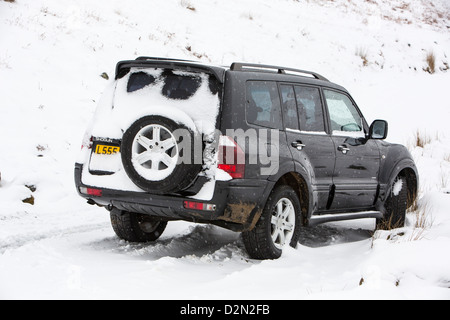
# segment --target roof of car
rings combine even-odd
[[[214,75],[219,81],[223,83],[225,79],[225,75],[227,71],[238,72],[242,72],[246,74],[253,74],[258,76],[258,78],[262,78],[267,75],[268,80],[277,79],[281,76],[284,80],[297,82],[299,79],[303,82],[314,84],[319,84],[332,87],[336,87],[340,89],[345,89],[338,85],[331,82],[323,76],[315,72],[286,67],[258,64],[238,62],[233,62],[230,67],[213,65],[201,62],[189,60],[155,57],[142,56],[134,60],[126,60],[118,62],[116,68],[116,79],[120,78],[128,72],[129,68],[136,67],[148,67],[173,68],[182,69],[188,71],[197,71],[210,73]],[[120,72],[125,69],[127,72]]]

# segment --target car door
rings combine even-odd
[[[315,87],[293,85],[289,84],[281,84],[280,87],[284,124],[286,131],[287,142],[289,146],[298,172],[307,172],[309,180],[316,196],[313,211],[318,212],[326,209],[327,203],[332,182],[332,178],[335,162],[335,154],[334,145],[332,140],[325,130],[325,126],[323,108],[319,88]]]
[[[369,208],[373,205],[377,193],[380,162],[380,155],[377,143],[373,140],[366,138],[368,128],[365,121],[354,102],[346,93],[333,90],[325,89],[323,90],[329,116],[331,131],[331,135],[336,153],[336,162],[333,177],[333,183],[335,187],[333,200],[330,209],[360,209]]]

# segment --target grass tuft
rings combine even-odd
[[[427,52],[426,61],[427,65],[425,69],[423,70],[431,74],[434,74],[436,70],[436,57],[434,53],[435,52],[429,52],[428,54]]]
[[[419,128],[416,132],[414,137],[415,145],[416,146],[423,148],[424,148],[425,145],[430,143],[432,138],[425,133],[419,131]]]
[[[360,57],[363,63],[363,66],[367,66],[369,65],[369,61],[367,55],[368,57],[368,50],[364,48],[360,47],[356,49],[355,55]]]
[[[196,10],[196,8],[187,0],[181,0],[180,3],[181,6],[191,11],[195,12]]]

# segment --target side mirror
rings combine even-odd
[[[388,125],[387,121],[383,120],[376,120],[371,124],[369,132],[369,138],[372,139],[382,140],[386,139],[388,132]]]

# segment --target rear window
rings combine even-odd
[[[246,114],[248,123],[271,128],[281,128],[281,113],[280,100],[277,85],[275,82],[261,81],[248,81],[246,89],[247,89],[246,96],[247,101]]]
[[[127,92],[132,93],[147,88],[152,88],[152,90],[158,90],[161,94],[167,98],[175,100],[187,100],[193,96],[194,96],[201,86],[203,81],[207,81],[209,91],[213,94],[217,94],[220,90],[221,87],[219,81],[214,76],[210,75],[206,78],[201,76],[203,75],[190,72],[176,71],[165,69],[147,69],[149,70],[134,72],[130,74],[127,85]]]
[[[171,71],[165,71],[162,76],[163,76],[164,85],[162,90],[162,94],[168,98],[173,99],[177,99],[186,100],[193,96],[200,86],[201,84],[201,78],[197,76],[185,75],[179,75],[175,74]]]
[[[133,92],[141,89],[155,82],[155,77],[151,75],[144,72],[138,72],[131,74],[127,85],[127,92]]]

